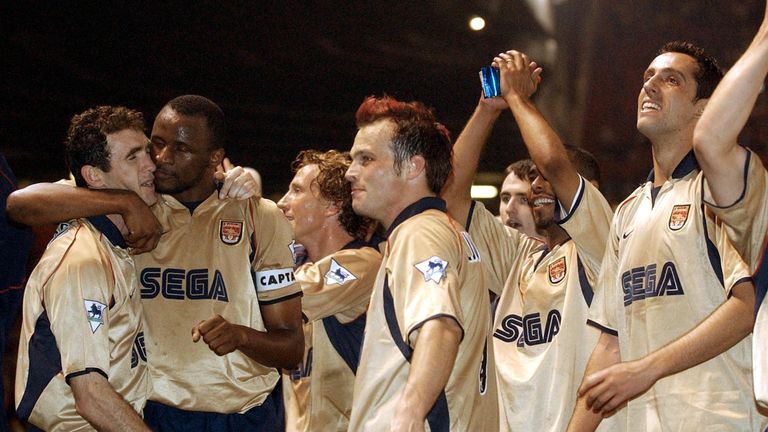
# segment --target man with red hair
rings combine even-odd
[[[366,99],[358,110],[356,120],[359,129],[351,151],[352,163],[346,175],[351,185],[354,212],[377,220],[386,231],[386,241],[381,244],[383,259],[373,290],[360,364],[355,384],[350,430],[424,430],[427,423],[430,430],[490,430],[496,426],[495,394],[487,388],[486,364],[487,332],[490,317],[487,292],[482,283],[479,255],[471,239],[447,213],[445,203],[438,195],[451,172],[452,147],[448,132],[429,109],[419,102],[404,103],[387,96]]]

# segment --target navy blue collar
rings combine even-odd
[[[111,220],[106,215],[101,215],[99,216],[95,216],[87,217],[86,219],[105,236],[115,246],[126,249],[127,245],[121,233]]]
[[[201,201],[197,201],[181,202],[182,206],[183,205],[189,210],[190,214],[193,214],[197,207],[198,207],[206,200],[199,200]]]
[[[372,247],[369,243],[364,240],[360,239],[353,239],[342,247],[342,250],[351,249],[360,249],[364,247]]]
[[[411,217],[430,209],[435,209],[443,212],[447,212],[447,207],[445,201],[437,197],[424,197],[405,208],[395,219],[384,235],[384,239],[388,238],[392,231],[400,224]]]
[[[686,154],[686,155],[679,163],[672,173],[672,179],[679,179],[684,177],[689,174],[696,169],[700,169],[697,161],[693,149]],[[647,180],[649,182],[653,182],[655,178],[654,170],[652,169],[649,174]]]

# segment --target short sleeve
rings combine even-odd
[[[413,341],[411,337],[426,322],[434,318],[449,317],[454,319],[464,329],[464,318],[460,301],[460,285],[459,266],[463,265],[463,257],[458,240],[458,234],[446,225],[439,223],[432,218],[425,218],[418,224],[413,223],[402,226],[403,230],[397,234],[397,240],[391,243],[390,256],[387,262],[388,284],[394,300],[403,339]]]
[[[302,303],[302,311],[307,318],[312,321],[335,315],[342,323],[350,322],[366,311],[379,267],[381,263],[381,254],[370,246],[357,249],[345,249],[324,258],[315,263],[304,264],[296,270],[296,279],[300,284],[303,292]]]
[[[267,303],[275,302],[291,298],[300,293],[301,289],[295,278],[293,271],[294,259],[291,246],[293,242],[293,233],[290,225],[281,212],[273,202],[265,199],[252,199],[249,203],[249,212],[251,213],[254,227],[253,236],[255,247],[255,253],[251,261],[253,274],[258,296],[260,302]]]
[[[111,267],[106,257],[101,256],[98,249],[94,250],[82,239],[76,238],[75,243],[71,246],[45,287],[43,297],[45,310],[61,356],[62,371],[68,381],[72,376],[93,371],[97,371],[106,377],[110,366],[110,342],[109,338],[110,318],[110,308],[113,302],[112,295],[114,279],[110,272]],[[81,227],[77,236],[86,236],[85,228]]]

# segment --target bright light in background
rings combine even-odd
[[[471,195],[472,199],[490,199],[495,198],[498,194],[498,190],[495,186],[487,185],[471,185]]]
[[[469,27],[473,30],[476,31],[479,31],[485,28],[486,23],[484,19],[482,17],[478,16],[474,16],[470,19],[469,23]]]

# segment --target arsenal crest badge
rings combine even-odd
[[[548,270],[549,280],[551,284],[557,284],[561,282],[565,278],[566,272],[566,262],[565,257],[562,257],[557,260],[549,265]]]
[[[670,217],[669,222],[669,228],[674,231],[680,230],[685,224],[689,216],[690,204],[684,205],[677,205],[673,206]]]
[[[220,220],[220,238],[225,244],[232,245],[237,244],[240,240],[242,236],[243,226],[243,221],[228,221]]]

